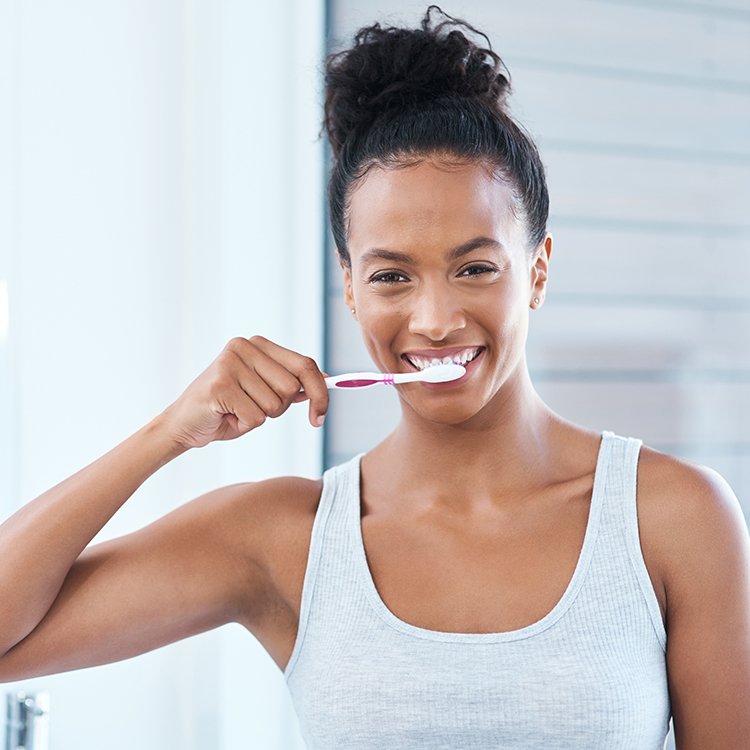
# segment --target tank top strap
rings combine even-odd
[[[625,565],[632,571],[643,598],[657,638],[662,648],[666,650],[666,633],[658,601],[646,566],[641,547],[637,507],[637,487],[638,465],[642,439],[621,436],[606,430],[602,435],[609,443],[609,465],[603,488],[601,545],[598,551],[599,565],[609,569],[599,571],[598,578],[603,581],[621,578]]]
[[[334,584],[335,592],[343,602],[352,601],[340,588],[341,582],[351,580],[352,559],[348,525],[348,510],[352,497],[358,497],[359,485],[359,465],[362,454],[358,454],[347,462],[330,468],[324,472],[322,492],[313,523],[301,599],[297,637],[291,656],[284,670],[285,679],[289,679],[298,659],[304,642],[312,612],[328,606],[339,606],[339,602],[328,602],[331,595],[330,585]],[[316,596],[316,589],[321,589]]]

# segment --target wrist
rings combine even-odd
[[[155,417],[140,430],[148,441],[153,444],[154,454],[161,459],[160,464],[162,466],[186,452],[190,448],[180,441],[177,435],[171,430],[167,414],[163,412]]]

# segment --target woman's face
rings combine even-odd
[[[549,237],[530,257],[524,227],[513,215],[510,189],[482,165],[425,160],[415,165],[394,169],[373,168],[354,188],[350,198],[349,229],[350,269],[344,269],[345,301],[356,313],[369,354],[383,372],[409,372],[424,368],[431,360],[447,358],[464,363],[468,371],[461,379],[443,384],[414,383],[397,386],[404,406],[436,422],[459,424],[488,407],[504,385],[525,373],[524,351],[530,306],[534,297],[543,298],[551,241]]]

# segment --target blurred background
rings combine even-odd
[[[325,151],[320,138],[322,57],[346,45],[357,27],[375,21],[415,24],[426,9],[426,2],[286,0],[260,4],[230,0],[74,0],[64,3],[0,0],[0,514],[1,518],[111,448],[172,402],[233,336],[259,333],[314,357],[330,372],[371,368],[354,322],[341,301],[341,284],[324,217]],[[533,382],[551,408],[574,422],[641,438],[650,446],[719,470],[750,513],[750,91],[750,5],[747,0],[525,0],[453,0],[441,7],[487,32],[513,77],[512,111],[534,136],[548,170],[554,247],[546,305],[532,315],[527,353]],[[50,747],[60,750],[303,748],[282,675],[263,649],[239,626],[227,627],[118,664],[4,686],[50,692]],[[324,434],[309,428],[302,406],[235,443],[210,446],[176,460],[148,482],[103,531],[97,541],[134,530],[213,486],[281,474],[313,475],[366,449],[392,429],[399,412],[393,391],[335,395]]]

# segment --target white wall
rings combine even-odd
[[[322,190],[318,66],[322,55],[323,1],[287,0],[261,6],[236,0],[120,0],[104,3],[80,0],[64,3],[0,0],[0,276],[7,281],[11,318],[6,342],[0,336],[0,415],[4,417],[0,447],[10,443],[13,461],[1,461],[0,510],[3,516],[112,447],[174,400],[232,336],[259,333],[320,359],[322,352]],[[58,749],[289,748],[300,746],[294,717],[281,673],[258,643],[238,627],[228,627],[123,663],[21,683],[51,693],[51,746]],[[307,425],[303,406],[235,443],[210,446],[182,457],[153,477],[102,532],[101,539],[135,529],[205,490],[227,483],[285,473],[318,476],[321,466],[321,435]]]

